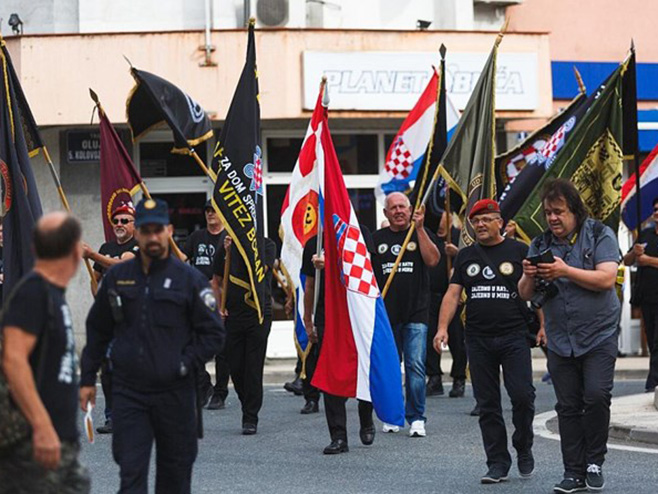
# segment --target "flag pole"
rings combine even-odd
[[[433,149],[435,129],[437,124],[440,107],[441,78],[443,75],[438,73],[436,106],[433,125],[425,161],[424,172],[416,201],[414,212],[423,208],[428,197],[427,193],[435,182],[438,176],[439,165],[426,189],[426,194],[422,194],[428,174],[431,158],[431,154]],[[399,253],[386,281],[384,288],[381,294],[383,299],[385,298],[395,275],[406,251],[408,245],[415,230],[415,222],[412,220],[411,224]],[[442,44],[439,50],[443,61],[444,59],[446,50],[445,45]],[[421,201],[421,194],[423,197]]]
[[[55,183],[60,200],[67,213],[72,213],[69,203],[62,186],[61,182],[47,148],[44,144],[42,147],[44,158],[49,167],[51,175]],[[98,288],[98,284],[93,269],[89,260],[85,258],[84,261],[87,271],[90,277],[93,291],[95,293]]]
[[[226,303],[228,284],[230,273],[231,252],[233,252],[230,245],[226,251],[222,283],[222,296],[220,304],[220,313],[224,312],[226,308]]]
[[[450,201],[450,187],[446,186],[445,205],[445,211],[447,223],[446,228],[446,243],[452,243],[451,231],[452,229],[452,215]],[[450,256],[446,253],[446,259],[448,279],[450,278],[450,273],[452,269],[452,260]]]
[[[321,276],[321,270],[316,268],[315,273],[316,275],[314,279],[314,293],[313,314],[315,315],[317,310],[317,306],[319,302],[319,296]],[[316,256],[320,256],[322,252],[323,244],[324,217],[321,217],[318,222],[316,248]],[[326,76],[323,76],[321,82],[321,90],[323,94],[322,101],[322,105],[327,113],[330,100],[328,91],[326,85]],[[324,176],[323,172],[320,176]]]

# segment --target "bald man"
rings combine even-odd
[[[373,256],[373,266],[379,287],[383,289],[410,228],[412,219],[415,223],[415,228],[385,299],[385,303],[400,357],[404,359],[405,368],[406,418],[410,425],[409,436],[414,437],[425,437],[425,367],[429,310],[429,270],[438,264],[440,257],[438,246],[440,241],[432,232],[424,227],[424,208],[413,213],[408,197],[400,192],[388,194],[385,204],[384,213],[390,225],[373,233],[375,252]],[[385,424],[384,432],[399,432],[399,427]]]
[[[89,475],[78,461],[79,435],[77,424],[78,382],[71,312],[65,299],[65,290],[78,268],[82,253],[80,224],[73,216],[60,212],[46,214],[38,221],[33,237],[33,248],[36,255],[35,267],[15,287],[6,300],[2,322],[3,340],[2,367],[14,401],[28,422],[33,433],[17,440],[11,448],[11,454],[0,456],[0,484],[4,492],[55,492],[67,494],[89,493],[90,489]]]

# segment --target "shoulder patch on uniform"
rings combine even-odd
[[[214,312],[217,310],[217,301],[215,296],[211,288],[204,288],[198,293],[205,306],[209,309]]]

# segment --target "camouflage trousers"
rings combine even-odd
[[[0,494],[88,494],[90,490],[90,479],[87,469],[79,463],[78,458],[80,447],[78,443],[62,442],[60,466],[55,470],[47,470],[34,460],[31,438],[28,438],[0,456]]]

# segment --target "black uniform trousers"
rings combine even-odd
[[[312,401],[319,402],[320,398],[320,390],[310,384],[313,377],[319,356],[319,344],[315,344],[313,344],[306,358],[305,366],[306,376],[302,381],[302,388],[304,397],[307,402]]]
[[[587,465],[592,463],[602,466],[606,452],[610,417],[611,392],[613,387],[615,363],[618,349],[617,342],[617,333],[582,356],[576,357],[563,357],[550,350],[548,352],[548,367],[557,399],[556,409],[560,435],[565,477],[585,478]]]
[[[165,391],[153,392],[142,392],[127,387],[115,379],[113,385],[113,425],[114,429],[112,447],[114,459],[120,468],[120,494],[147,494],[148,474],[152,446],[154,441],[156,446],[156,471],[155,494],[189,494],[191,490],[192,467],[197,455],[197,429],[195,388],[191,379],[183,385]]]
[[[460,315],[462,307],[461,304],[448,327],[448,344],[452,358],[452,363],[450,375],[454,379],[466,379],[466,375],[467,357],[464,336],[464,329]],[[436,352],[433,346],[433,340],[436,334],[438,326],[439,312],[444,294],[432,293],[430,297],[429,320],[427,338],[426,375],[429,377],[439,375],[443,375],[441,368],[441,354]]]
[[[498,465],[508,471],[512,463],[507,444],[507,433],[502,412],[500,382],[500,368],[502,367],[504,384],[512,404],[512,420],[515,429],[512,438],[513,447],[520,453],[529,452],[532,447],[534,434],[532,425],[535,409],[535,389],[532,382],[531,354],[524,331],[518,331],[496,336],[481,336],[470,334],[467,326],[466,336],[472,384],[477,402],[480,407],[479,423],[487,459],[487,467]]]
[[[106,420],[111,420],[112,416],[112,381],[111,358],[105,357],[101,365],[101,374],[100,379],[103,395],[105,398],[105,405],[104,414]]]
[[[231,378],[242,407],[242,424],[258,424],[258,414],[262,406],[263,398],[263,371],[268,339],[272,321],[271,316],[265,316],[263,324],[259,324],[257,320],[247,321],[233,320],[229,317],[226,321],[227,337],[225,351],[229,365]]]
[[[216,381],[214,386],[212,385],[211,376],[204,368],[199,369],[197,376],[198,388],[201,396],[205,396],[207,388],[213,387],[214,391],[213,394],[222,398],[222,400],[226,400],[228,393],[228,383],[230,372],[229,364],[223,349],[220,353],[215,356],[215,361]]]
[[[651,390],[658,386],[658,304],[642,304],[641,309],[644,322],[648,348],[650,353],[650,362],[649,371],[645,386],[645,390]]]

